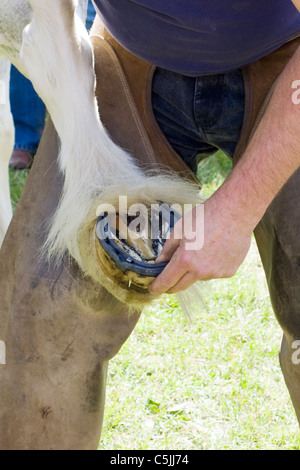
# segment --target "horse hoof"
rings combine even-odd
[[[102,250],[110,257],[115,269],[118,270],[123,279],[122,284],[126,290],[132,289],[138,292],[148,292],[149,284],[160,274],[168,263],[155,263],[156,259],[161,252],[165,242],[169,237],[175,223],[180,219],[180,215],[167,204],[156,204],[151,207],[151,212],[145,211],[140,211],[138,217],[133,217],[126,214],[119,214],[104,212],[99,216],[96,227],[96,234],[99,241],[98,251]]]
[[[180,181],[173,176],[168,178],[164,177],[149,178],[147,181],[133,182],[131,186],[125,184],[111,188],[101,194],[96,201],[85,222],[81,227],[78,234],[78,244],[81,260],[80,266],[85,275],[92,277],[96,282],[106,288],[111,294],[130,307],[139,308],[152,302],[157,296],[149,292],[148,288],[156,276],[160,274],[166,264],[162,263],[156,263],[156,259],[160,253],[175,224],[187,210],[203,202],[197,186],[188,182]]]

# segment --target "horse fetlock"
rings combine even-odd
[[[175,177],[151,177],[142,183],[133,182],[132,189],[124,184],[118,188],[102,193],[87,219],[79,229],[78,242],[81,261],[81,267],[85,273],[102,285],[117,298],[132,307],[140,307],[153,301],[157,297],[148,291],[149,286],[164,267],[155,262],[163,247],[164,243],[169,236],[174,225],[174,218],[183,216],[185,204],[194,205],[202,202],[199,196],[199,189],[194,184],[180,181]]]

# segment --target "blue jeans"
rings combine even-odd
[[[95,9],[91,0],[89,0],[87,10],[87,12],[86,27],[88,31],[90,30],[94,21],[95,15],[96,14]]]
[[[240,69],[224,74],[196,77],[185,76],[159,68],[157,68],[153,78],[152,101],[154,114],[162,131],[174,149],[196,174],[198,162],[203,159],[213,154],[220,148],[228,157],[232,158],[241,132],[244,114],[245,94],[243,77]]]
[[[30,81],[18,72],[13,66],[11,70],[10,95],[11,108],[14,120],[15,128],[15,149],[23,149],[35,153],[38,147],[45,123],[45,119],[46,109],[44,104],[35,91]],[[95,10],[91,0],[89,0],[88,5],[86,25],[88,31],[91,27],[95,16]]]
[[[13,65],[11,70],[10,95],[11,108],[14,120],[15,128],[15,148],[29,151],[35,154],[44,128],[46,108],[44,104],[38,96],[33,87],[30,81],[25,78]]]

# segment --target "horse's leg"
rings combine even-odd
[[[283,330],[283,337],[280,355],[280,361],[285,380],[291,396],[298,418],[300,423],[300,372],[299,355],[297,351],[299,344],[294,342],[300,339],[300,209],[300,169],[290,179],[273,202],[255,231],[256,238],[266,274],[272,303],[276,316]]]
[[[70,120],[74,127],[81,118],[78,114],[80,110],[90,119],[92,126],[98,119],[93,93],[94,86],[93,57],[88,35],[83,23],[76,14],[76,0],[54,0],[50,3],[46,0],[28,0],[33,12],[32,21],[24,28],[20,56],[27,76],[32,82],[34,87],[46,105],[56,129],[61,139],[66,138],[66,134],[75,138]]]
[[[139,173],[129,156],[110,139],[99,118],[95,93],[95,77],[92,45],[84,25],[75,14],[75,0],[29,0],[33,10],[33,21],[24,29],[21,53],[21,58],[27,74],[38,93],[45,103],[60,138],[61,144],[59,163],[64,176],[64,189],[59,208],[55,215],[49,235],[48,251],[57,256],[62,255],[67,249],[79,263],[80,257],[77,243],[79,227],[86,217],[102,189],[114,185],[119,181],[130,180]]]
[[[0,346],[6,345],[6,365],[0,365],[0,449],[94,449],[98,446],[103,414],[106,369],[109,359],[115,355],[134,327],[139,313],[128,313],[125,305],[118,302],[102,287],[83,277],[74,263],[66,260],[58,267],[41,262],[39,254],[47,234],[47,222],[58,202],[63,180],[56,160],[58,152],[57,136],[50,120],[46,128],[25,188],[9,228],[0,253]]]
[[[0,247],[12,216],[12,210],[11,206],[9,184],[8,163],[13,150],[14,140],[14,124],[10,109],[9,94],[10,62],[6,59],[0,59]]]

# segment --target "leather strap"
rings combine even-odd
[[[188,179],[196,180],[195,176],[191,170],[174,150],[165,137],[156,121],[153,113],[151,101],[152,81],[155,67],[131,54],[115,41],[105,29],[98,15],[90,33],[95,55],[95,69],[97,80],[96,94],[98,102],[101,120],[115,142],[133,155],[145,170],[154,168],[171,169]]]

